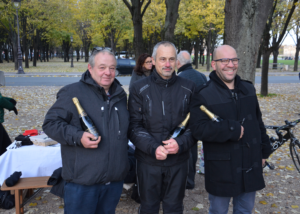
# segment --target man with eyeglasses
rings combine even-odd
[[[123,185],[123,181],[129,169],[129,165],[127,151],[127,145],[128,141],[127,134],[129,122],[129,114],[127,108],[127,96],[120,84],[115,78],[116,72],[116,60],[113,53],[105,49],[98,51],[94,51],[89,59],[88,70],[83,73],[80,81],[63,87],[57,94],[57,99],[46,115],[45,120],[43,125],[43,129],[47,135],[61,144],[62,164],[62,177],[66,182],[64,186],[64,210],[66,214],[78,214],[91,213],[114,214],[122,192]],[[86,130],[82,130],[81,123],[77,110],[72,100],[73,97],[77,97],[82,107],[93,122],[100,135],[101,136],[97,138]]]
[[[211,64],[214,70],[210,75],[210,79],[207,84],[198,90],[193,97],[191,105],[191,117],[190,126],[194,137],[203,141],[205,166],[205,187],[209,194],[209,199],[210,203],[209,214],[224,214],[228,213],[229,202],[233,197],[233,213],[251,214],[254,206],[256,191],[263,189],[265,186],[262,170],[262,166],[271,153],[271,148],[264,124],[262,120],[262,116],[257,98],[255,89],[252,83],[241,79],[237,74],[239,60],[236,53],[235,49],[228,45],[224,45],[215,49],[214,54],[214,59]],[[210,111],[221,118],[219,122],[213,121],[203,112],[199,108],[202,104]]]
[[[188,173],[188,168],[189,150],[196,142],[191,133],[188,127],[183,134],[173,139],[169,139],[171,133],[186,117],[189,112],[189,107],[191,99],[195,86],[192,81],[179,77],[174,72],[177,58],[176,49],[173,43],[165,41],[155,45],[152,56],[152,61],[155,66],[153,73],[149,76],[134,83],[131,88],[129,98],[128,107],[130,114],[130,119],[129,134],[131,142],[136,146],[135,154],[137,161],[137,182],[141,205],[139,210],[139,214],[159,214],[160,202],[162,201],[164,213],[183,214],[183,201],[185,194],[186,181]]]

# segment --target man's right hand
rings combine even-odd
[[[239,140],[243,137],[244,133],[244,129],[242,125],[241,128],[241,132]]]
[[[167,157],[168,152],[161,144],[159,147],[158,146],[155,152],[156,158],[158,160],[165,160]]]
[[[92,141],[91,139],[95,139],[95,136],[93,134],[86,132],[84,132],[81,139],[81,142],[84,147],[84,148],[88,148],[93,149],[98,148],[98,145],[101,139],[101,137],[100,135],[96,141]]]

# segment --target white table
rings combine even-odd
[[[6,178],[7,178],[16,171],[21,171],[22,173],[21,178],[32,177],[51,176],[54,170],[62,166],[61,154],[60,149],[60,143],[55,146],[49,146],[45,147],[32,145],[33,146],[23,146],[19,148],[7,150],[5,153],[0,156],[0,185],[2,185]]]

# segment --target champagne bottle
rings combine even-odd
[[[212,121],[219,122],[223,121],[223,119],[209,111],[204,105],[201,105],[200,108],[203,112],[207,114],[208,116]]]
[[[183,134],[185,130],[187,124],[190,118],[190,113],[188,113],[186,117],[183,122],[182,122],[173,130],[168,138],[168,139],[175,138]]]
[[[93,140],[97,140],[100,135],[93,122],[90,118],[86,113],[80,104],[77,98],[75,97],[72,99],[78,111],[80,119],[81,126],[83,130],[92,134],[97,138],[95,139],[90,139]]]

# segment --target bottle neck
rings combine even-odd
[[[214,119],[216,118],[216,115],[215,115],[206,108],[205,106],[201,105],[200,108],[203,112],[207,114],[209,118],[213,120]]]
[[[72,99],[76,107],[79,114],[79,115],[84,116],[85,115],[85,111],[84,110],[81,106],[77,98],[75,97]]]
[[[190,113],[188,113],[185,119],[181,124],[182,126],[186,127],[187,124],[190,118]]]

